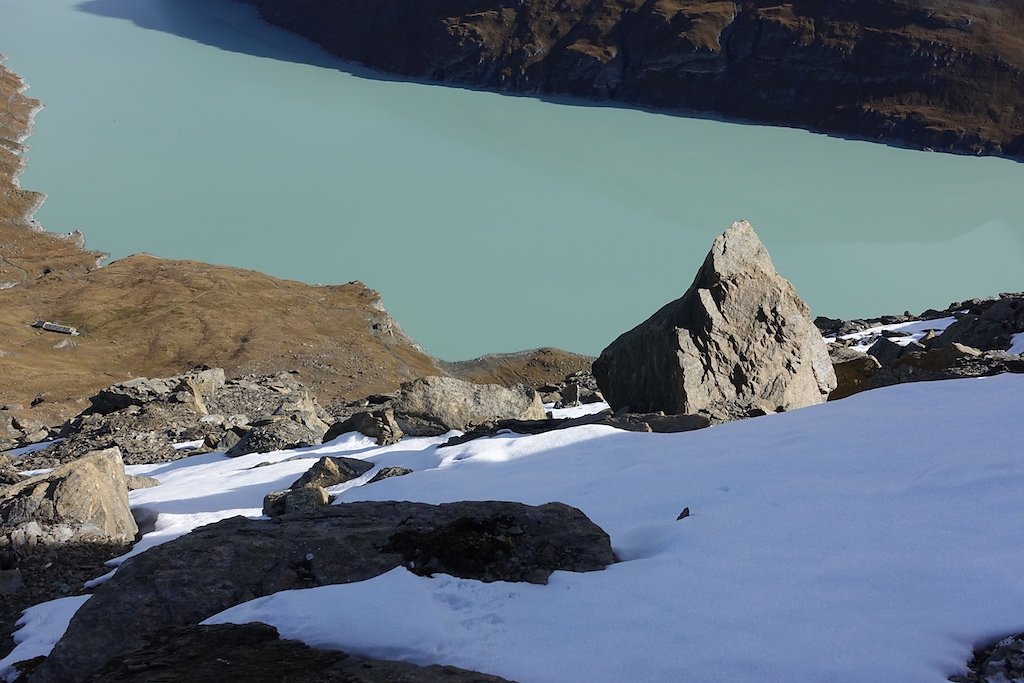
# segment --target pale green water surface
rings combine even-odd
[[[382,292],[386,307],[429,352],[451,359],[548,344],[591,354],[687,288],[714,236],[740,217],[751,219],[777,264],[817,314],[846,317],[938,307],[956,299],[1024,288],[1024,163],[912,151],[784,129],[675,117],[627,109],[551,102],[398,81],[332,60],[307,42],[264,25],[250,8],[223,0],[0,0],[0,49],[43,103],[22,185],[50,195],[37,217],[50,231],[84,230],[89,246],[119,257],[138,251],[247,267],[309,282],[336,283],[359,279]]]

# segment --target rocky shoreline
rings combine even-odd
[[[589,366],[590,358],[550,348],[446,364],[423,352],[382,307],[379,294],[358,282],[332,286],[316,286],[273,278],[254,271],[137,255],[98,267],[103,254],[84,249],[81,234],[63,236],[43,231],[30,217],[43,195],[18,188],[14,179],[24,163],[22,138],[31,130],[30,114],[39,104],[24,95],[24,83],[0,65],[0,101],[8,102],[9,114],[0,119],[0,259],[0,297],[0,372],[5,380],[0,406],[7,406],[6,416],[37,427],[65,419],[83,410],[85,397],[115,381],[133,377],[174,374],[205,364],[221,366],[232,376],[300,371],[311,390],[325,404],[396,389],[401,382],[426,374],[469,375],[479,381],[544,383]],[[77,327],[82,336],[68,337],[29,326],[39,319]]]
[[[846,137],[897,142],[903,146],[966,154],[994,154],[1020,159],[1024,156],[1024,49],[1017,36],[1023,16],[1019,3],[925,2],[794,3],[569,1],[530,0],[512,5],[499,2],[414,2],[394,0],[371,6],[352,0],[327,3],[249,0],[269,22],[309,38],[339,57],[406,77],[515,93],[573,96],[681,113],[700,112],[736,120],[799,127]]]

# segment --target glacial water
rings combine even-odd
[[[686,289],[715,235],[741,216],[752,221],[782,272],[818,314],[847,317],[941,306],[954,299],[1024,289],[1024,164],[906,150],[791,130],[409,83],[331,59],[312,44],[263,24],[251,8],[225,0],[0,0],[0,49],[47,107],[38,116],[23,186],[49,194],[37,217],[50,231],[84,230],[89,246],[119,257],[138,251],[240,266],[313,283],[338,283],[358,279],[381,291],[387,308],[428,351],[448,359],[548,345],[594,354],[616,336]]]

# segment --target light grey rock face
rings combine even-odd
[[[402,438],[403,433],[395,418],[393,410],[388,408],[374,411],[361,411],[344,420],[334,423],[324,436],[324,442],[330,441],[343,434],[355,431],[376,439],[378,445],[390,445],[398,442]]]
[[[777,273],[765,248],[748,222],[738,221],[717,239],[689,290],[681,298],[666,305],[645,322],[616,339],[593,364],[594,375],[604,397],[614,409],[643,413],[702,414],[718,422],[752,415],[789,410],[823,402],[837,383],[825,343],[810,317],[809,310],[790,283]]]
[[[140,378],[121,383],[100,391],[90,399],[92,411],[102,414],[112,413],[132,405],[141,405],[157,400],[167,400],[175,394],[183,394],[178,400],[187,402],[203,395],[212,395],[225,384],[225,375],[222,369],[200,370],[168,378]]]
[[[504,419],[545,419],[545,412],[539,393],[521,384],[510,389],[496,385],[482,385],[444,377],[426,377],[402,385],[400,394],[394,405],[396,420],[404,433],[415,436],[435,436],[454,429],[466,431],[477,425]]]
[[[246,432],[226,453],[229,458],[254,453],[262,453],[304,447],[321,444],[324,432],[317,428],[311,428],[293,415],[285,418],[272,418],[264,420]]]
[[[129,491],[151,488],[160,485],[160,481],[154,477],[143,475],[129,475],[127,478],[127,485]]]
[[[211,397],[205,400],[210,413],[228,416],[243,414],[256,419],[268,416],[292,416],[312,431],[319,431],[321,436],[330,426],[324,421],[330,418],[293,373],[282,373],[271,376],[246,376],[230,380]]]
[[[325,456],[320,459],[305,473],[288,487],[295,490],[306,486],[318,486],[326,488],[357,478],[372,469],[374,465],[370,462],[346,457],[331,457]]]
[[[262,513],[269,517],[277,517],[288,514],[311,511],[330,504],[330,496],[326,490],[320,486],[311,485],[267,494],[264,499]]]
[[[126,477],[120,452],[113,448],[87,455],[52,471],[14,484],[0,492],[0,546],[9,545],[20,551],[26,551],[35,545],[47,545],[82,540],[131,541],[139,530],[129,508]]]
[[[96,413],[78,417],[65,427],[66,438],[38,454],[38,459],[48,458],[54,463],[66,463],[93,451],[115,447],[119,449],[126,464],[135,464],[171,461],[185,457],[187,453],[174,449],[173,443],[191,440],[198,432],[200,414],[192,406],[155,401],[141,406],[135,405],[107,414]]]
[[[105,665],[167,628],[195,624],[234,605],[277,591],[366,580],[402,565],[420,574],[443,573],[486,581],[527,581],[544,584],[553,571],[598,571],[615,561],[608,536],[576,508],[557,503],[535,506],[506,502],[482,501],[440,505],[400,502],[360,502],[322,508],[314,512],[283,516],[269,521],[234,518],[209,525],[127,560],[75,615],[62,639],[31,680],[36,681],[81,682]]]

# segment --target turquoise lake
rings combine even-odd
[[[251,8],[225,0],[0,0],[0,50],[47,108],[38,115],[22,185],[49,195],[37,218],[52,231],[84,230],[88,246],[122,257],[135,251],[240,266],[312,283],[340,283],[357,279],[382,292],[385,307],[426,350],[449,360],[547,345],[592,354],[688,287],[714,237],[739,217],[751,220],[782,272],[819,315],[850,317],[946,306],[951,300],[1024,289],[1024,163],[922,152],[784,129],[410,83],[332,59],[307,41],[264,25]]]

